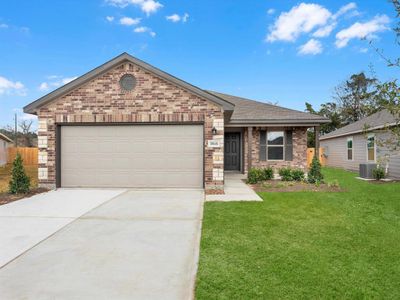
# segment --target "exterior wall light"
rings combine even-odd
[[[214,126],[212,129],[212,134],[215,135],[217,134],[217,130]]]

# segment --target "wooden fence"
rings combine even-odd
[[[16,156],[17,152],[19,152],[22,157],[24,165],[37,165],[38,163],[38,148],[28,147],[10,147],[9,149],[8,147],[7,163],[12,163]]]
[[[308,167],[310,166],[313,158],[315,154],[315,148],[308,148],[307,151],[307,163]],[[326,162],[326,159],[324,155],[324,149],[322,148],[320,148],[319,153],[319,159],[322,166],[325,166]]]

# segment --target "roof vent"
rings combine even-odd
[[[123,91],[131,91],[135,88],[136,84],[136,79],[133,75],[129,74],[126,74],[122,76],[120,80],[120,86]]]

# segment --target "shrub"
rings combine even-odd
[[[255,184],[262,180],[263,174],[262,170],[260,169],[255,168],[251,168],[248,173],[247,183],[251,184]]]
[[[314,157],[311,164],[307,179],[309,183],[315,183],[317,184],[322,183],[324,178],[321,172],[321,165],[318,158],[314,156]]]
[[[339,181],[336,179],[331,182],[328,182],[328,187],[333,188],[339,188],[340,186]]]
[[[255,184],[261,181],[271,180],[273,177],[273,169],[269,167],[270,168],[259,169],[261,168],[252,168],[248,173],[247,183],[251,184]]]
[[[30,184],[30,178],[26,175],[25,170],[23,166],[23,161],[21,156],[18,152],[15,159],[13,162],[12,173],[12,177],[10,182],[9,183],[9,192],[13,194],[21,193],[25,193],[29,192]]]
[[[385,170],[381,167],[377,167],[377,168],[373,170],[373,177],[377,180],[379,180],[385,178]]]
[[[304,179],[304,175],[305,177],[304,171],[300,169],[294,169],[291,174],[294,181],[303,181]]]
[[[283,168],[279,170],[279,175],[281,176],[281,180],[284,181],[292,181],[293,179],[292,175],[292,171],[289,167],[287,168]]]
[[[263,170],[263,179],[261,180],[269,180],[273,179],[274,175],[274,173],[273,168],[269,167],[264,169]]]

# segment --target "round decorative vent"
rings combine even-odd
[[[120,80],[120,86],[122,90],[127,91],[131,91],[135,88],[136,84],[136,79],[133,75],[129,74],[126,74],[122,76]]]

